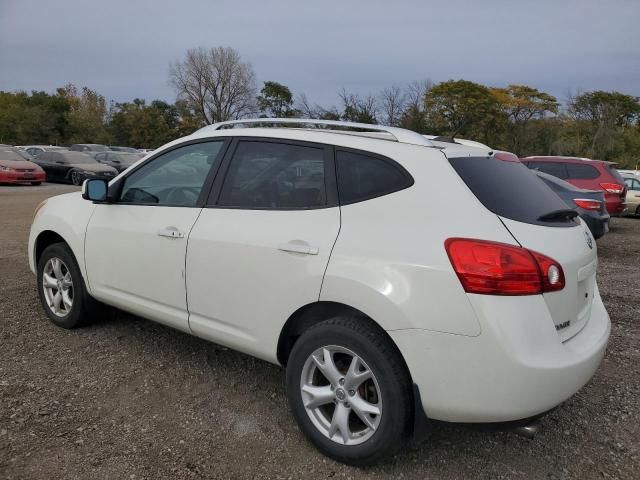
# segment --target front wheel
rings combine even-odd
[[[310,327],[296,342],[287,363],[287,394],[292,411],[303,432],[323,453],[341,462],[361,466],[370,464],[392,454],[403,444],[409,433],[412,415],[412,395],[410,378],[401,356],[389,339],[365,320],[346,317],[338,317]]]
[[[39,296],[43,307],[50,320],[58,326],[69,329],[79,327],[100,312],[100,305],[88,295],[77,263],[69,247],[64,243],[56,243],[47,247],[43,252],[38,262],[37,269],[37,282]]]

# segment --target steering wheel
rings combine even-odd
[[[193,187],[180,186],[176,186],[171,188],[167,193],[165,199],[166,203],[170,204],[185,205],[193,205],[196,203],[199,193],[197,188]]]

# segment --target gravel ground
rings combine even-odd
[[[598,242],[600,254],[599,285],[613,323],[611,341],[604,361],[591,383],[542,421],[542,432],[531,441],[511,433],[487,433],[450,425],[438,425],[429,441],[408,448],[386,463],[363,470],[340,465],[320,455],[304,438],[287,410],[283,371],[277,367],[159,325],[121,313],[104,322],[70,332],[49,324],[38,302],[34,278],[27,266],[26,245],[33,209],[44,198],[72,188],[46,185],[39,187],[0,187],[0,479],[146,478],[406,478],[640,478],[640,328],[640,218],[613,219],[611,233]]]

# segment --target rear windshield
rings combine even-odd
[[[622,184],[623,182],[624,184],[624,179],[619,172],[614,164],[607,164],[607,166],[610,172],[614,178]]]
[[[538,220],[543,216],[553,212],[567,209],[566,203],[548,186],[523,164],[519,162],[499,160],[494,157],[460,157],[449,159],[450,163],[465,183],[485,207],[499,216],[525,223],[557,227],[565,227],[576,226],[575,222],[566,218],[555,219],[552,221]]]

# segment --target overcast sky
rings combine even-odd
[[[421,0],[393,1],[273,0],[269,1],[161,0],[0,0],[0,90],[50,90],[69,82],[96,89],[110,100],[124,101],[136,98],[174,100],[175,96],[167,81],[169,63],[182,57],[187,48],[199,46],[232,46],[253,66],[259,82],[274,80],[288,85],[296,95],[304,91],[311,101],[328,105],[337,103],[336,92],[341,88],[360,93],[374,93],[387,86],[426,78],[436,81],[462,78],[494,86],[524,83],[554,94],[563,101],[568,91],[600,89],[620,91],[640,96],[640,0]]]

